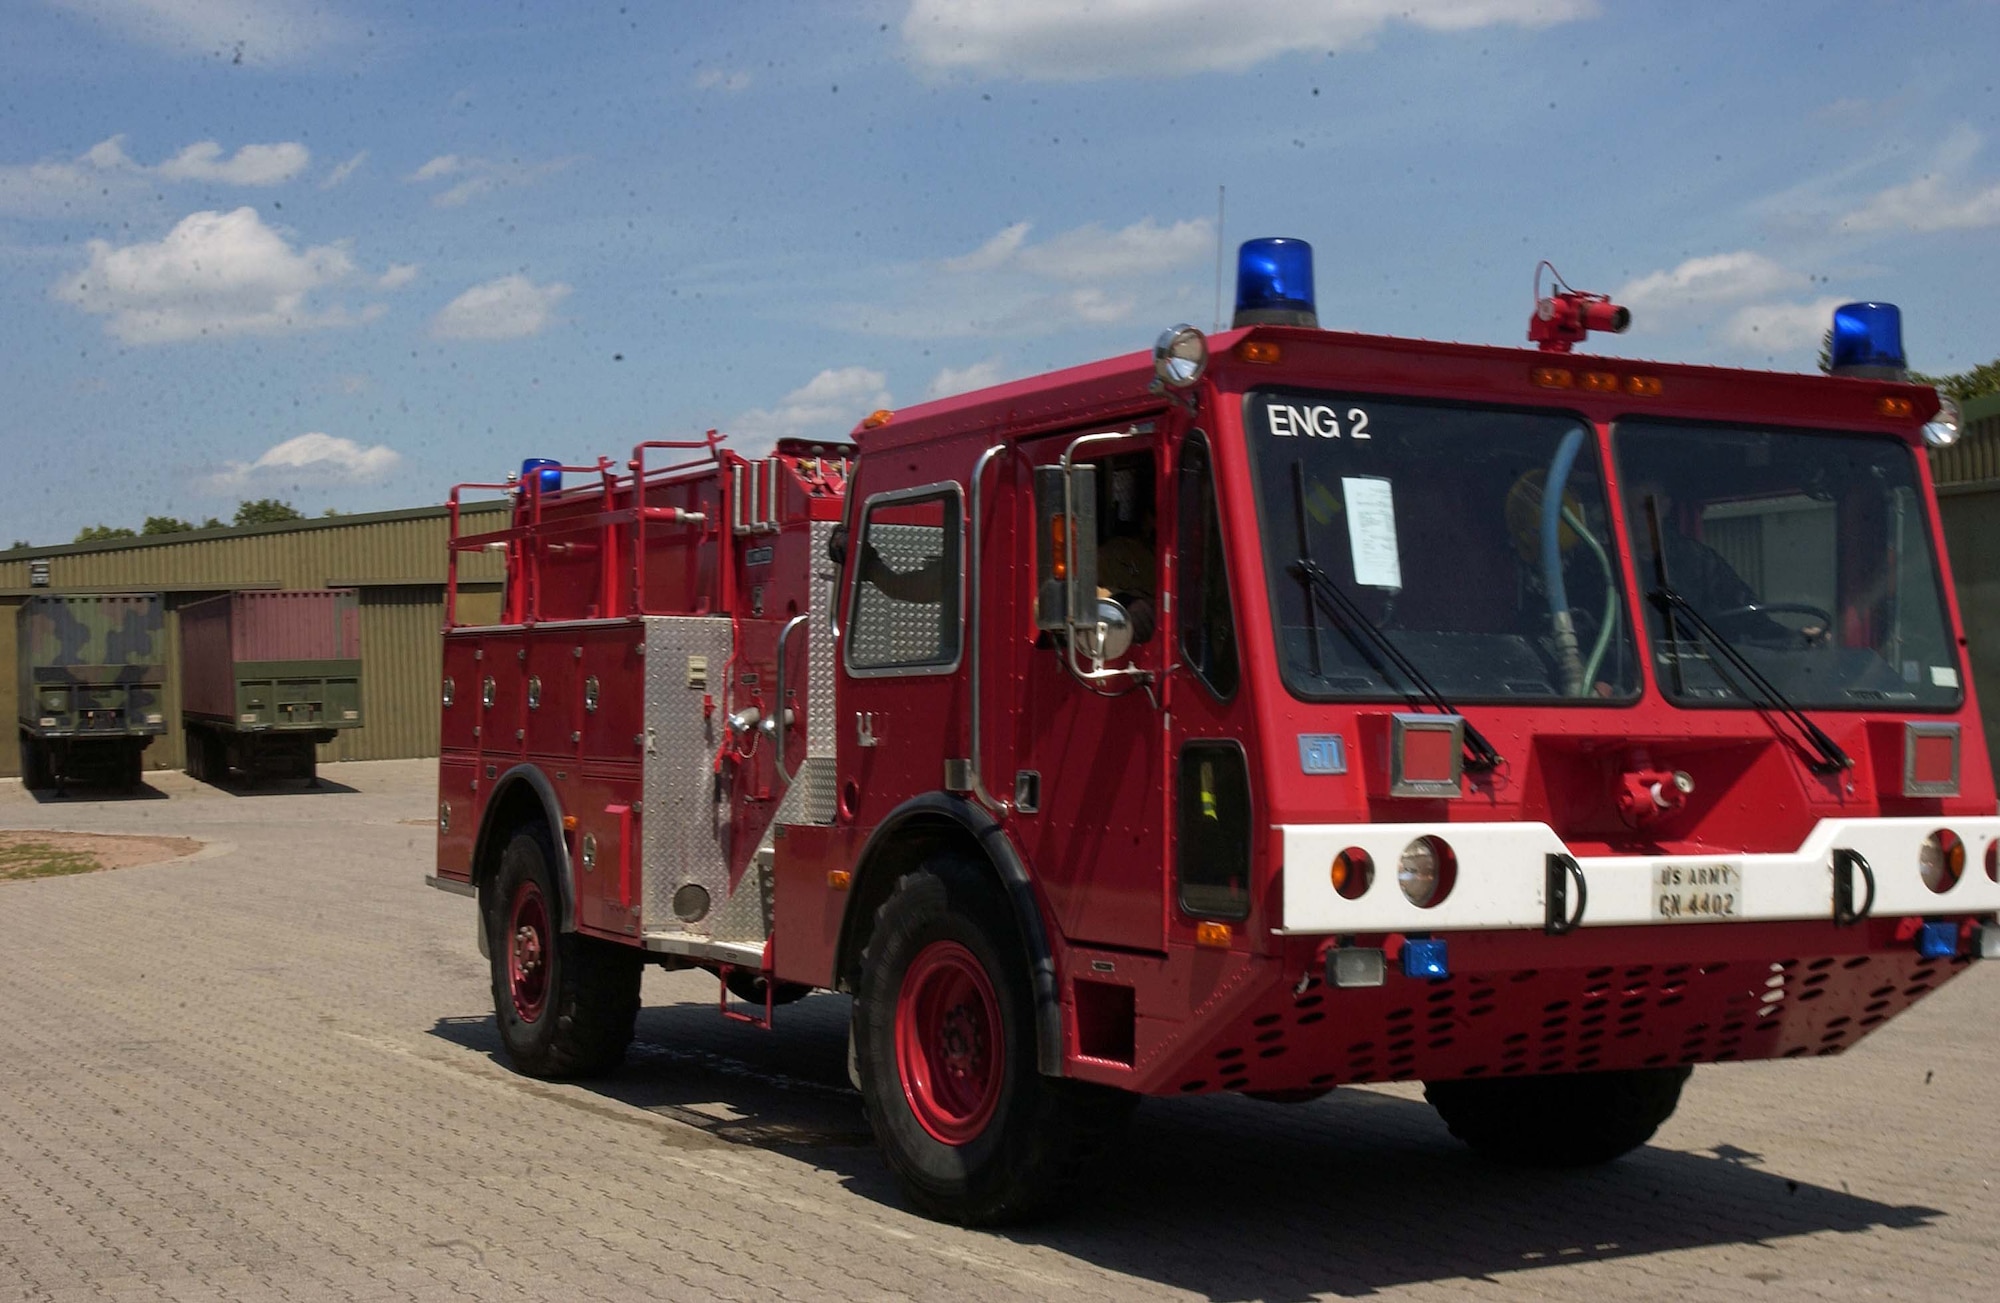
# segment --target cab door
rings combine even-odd
[[[1166,909],[1167,720],[1159,697],[1171,637],[1162,600],[1167,511],[1161,432],[1151,423],[1136,427],[1078,431],[1022,444],[1028,475],[1012,477],[1017,538],[1023,540],[1012,587],[1028,596],[1015,673],[1015,794],[1036,806],[1015,824],[1059,928],[1073,942],[1151,951],[1164,950]],[[1099,598],[1124,612],[1131,626],[1129,646],[1087,648],[1050,622],[1047,577],[1067,579],[1064,531],[1071,519],[1096,544]],[[1064,454],[1088,473],[1088,496],[1062,526],[1052,526],[1047,498]]]

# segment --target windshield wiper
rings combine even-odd
[[[1386,684],[1393,681],[1385,659],[1414,689],[1403,695],[1413,709],[1421,710],[1427,704],[1442,714],[1465,717],[1453,707],[1395,644],[1309,556],[1301,556],[1288,567],[1304,584],[1310,597],[1343,632]],[[1505,762],[1502,757],[1468,720],[1463,723],[1464,768],[1471,772],[1490,772]]]
[[[1666,640],[1675,676],[1676,695],[1685,695],[1675,615],[1683,615],[1700,638],[1748,683],[1762,699],[1759,710],[1781,714],[1801,732],[1819,757],[1808,762],[1815,773],[1832,774],[1852,767],[1855,761],[1789,699],[1702,615],[1692,603],[1670,585],[1656,499],[1651,493],[1645,499],[1657,585],[1648,595],[1664,615]]]
[[[1382,662],[1385,657],[1415,690],[1404,693],[1405,701],[1416,711],[1427,703],[1443,714],[1456,716],[1462,721],[1463,767],[1472,772],[1490,772],[1505,761],[1468,720],[1446,700],[1377,624],[1367,616],[1313,559],[1308,521],[1303,460],[1291,464],[1300,555],[1290,568],[1305,587],[1308,597],[1306,610],[1314,675],[1323,675],[1318,626],[1314,616],[1315,607],[1323,608],[1386,685],[1391,683],[1391,675]]]

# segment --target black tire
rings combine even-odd
[[[48,747],[43,741],[23,733],[20,741],[24,787],[30,790],[46,789],[55,785]]]
[[[144,758],[142,746],[132,745],[127,747],[120,757],[119,770],[121,786],[129,792],[135,792],[143,786]]]
[[[1691,1067],[1676,1067],[1510,1078],[1487,1078],[1426,1083],[1425,1094],[1455,1136],[1485,1157],[1514,1166],[1557,1168],[1606,1163],[1644,1144],[1674,1112]]]
[[[983,870],[954,857],[942,857],[900,880],[879,910],[861,964],[853,1010],[856,1066],[870,1124],[889,1166],[912,1203],[926,1215],[970,1226],[1015,1223],[1052,1211],[1075,1191],[1094,1157],[1117,1137],[1138,1099],[1127,1092],[1042,1075],[1037,1067],[1032,997],[1025,950],[1004,897]],[[937,1046],[956,1039],[971,1067],[957,1077],[989,1083],[969,1093],[983,1102],[956,1116],[949,1139],[938,1131],[939,1097],[956,1088],[938,1057],[911,1051],[942,1084],[934,1089],[905,1080],[897,1020],[916,1045],[918,995],[941,981],[961,980],[969,995],[939,1011]],[[917,1099],[927,1099],[933,1122],[919,1118]],[[946,960],[961,977],[935,977]],[[967,1035],[997,1022],[998,1036]],[[914,964],[918,975],[907,1002],[903,995]]]
[[[206,731],[197,727],[189,726],[184,729],[183,744],[186,772],[191,779],[204,782],[212,781],[208,764],[209,753],[206,738]]]
[[[516,1069],[532,1077],[556,1079],[586,1077],[616,1068],[633,1038],[644,962],[636,950],[560,929],[560,896],[553,869],[555,858],[546,830],[539,824],[517,831],[506,846],[496,875],[482,901],[485,910],[497,1024],[507,1056]],[[523,968],[539,973],[540,999],[517,998],[535,993],[532,978],[517,993],[513,969],[518,932],[523,926],[537,931],[537,941],[523,945]],[[540,898],[542,914],[538,925],[525,901],[531,891]]]

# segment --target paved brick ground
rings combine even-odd
[[[623,1072],[591,1089],[529,1082],[497,1064],[483,961],[475,954],[471,903],[427,889],[431,770],[419,761],[329,767],[330,790],[234,794],[155,774],[151,799],[39,801],[0,783],[0,826],[197,835],[212,844],[196,859],[77,878],[0,885],[0,1301],[87,1299],[1214,1299],[1763,1299],[1988,1297],[2000,1272],[2000,1225],[1992,1181],[2000,1103],[2000,980],[1978,968],[1845,1057],[1825,1061],[1704,1068],[1656,1145],[1609,1169],[1573,1178],[1508,1177],[1479,1166],[1452,1142],[1412,1089],[1355,1089],[1294,1109],[1234,1098],[1149,1105],[1101,1192],[1066,1223],[1007,1235],[968,1233],[924,1222],[901,1209],[843,1076],[843,1000],[821,996],[782,1012],[776,1034],[726,1024],[711,1012],[712,984],[687,975],[650,974],[639,1050]]]

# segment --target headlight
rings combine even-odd
[[[1449,846],[1441,838],[1427,835],[1412,842],[1403,850],[1398,863],[1398,884],[1407,898],[1420,908],[1429,908],[1442,900],[1450,891],[1455,868],[1455,857]]]
[[[1922,431],[1925,442],[1932,447],[1945,447],[1957,443],[1962,429],[1962,414],[1957,400],[1939,390],[1940,407],[1935,416],[1925,424]]]
[[[1154,356],[1155,373],[1162,384],[1172,388],[1186,388],[1196,383],[1204,373],[1208,359],[1207,342],[1202,332],[1189,324],[1180,324],[1162,333],[1156,342]]]
[[[1349,900],[1361,898],[1372,882],[1373,872],[1372,858],[1360,847],[1348,847],[1335,857],[1330,870],[1331,884],[1339,895]]]
[[[1949,829],[1940,829],[1926,838],[1919,852],[1919,870],[1923,881],[1930,890],[1941,894],[1950,890],[1959,880],[1965,866],[1965,848],[1961,839]]]

